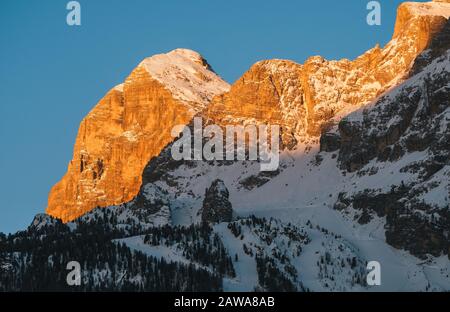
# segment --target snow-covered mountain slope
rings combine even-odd
[[[284,224],[291,223],[306,229],[308,221],[325,229],[346,242],[357,259],[380,262],[383,274],[383,285],[371,288],[359,285],[365,290],[417,291],[450,289],[449,262],[449,149],[450,47],[445,39],[450,29],[448,22],[439,34],[412,66],[411,76],[403,83],[387,92],[368,105],[344,118],[328,133],[324,133],[319,143],[297,144],[294,149],[287,149],[282,152],[279,170],[271,173],[260,172],[259,163],[248,161],[176,161],[171,158],[170,145],[148,164],[143,174],[143,185],[137,197],[126,205],[125,211],[135,217],[144,212],[143,226],[147,225],[162,204],[170,210],[169,224],[173,226],[187,226],[201,221],[201,210],[205,193],[213,181],[220,179],[226,185],[233,210],[238,217],[245,219],[252,215],[262,218],[273,218]],[[331,287],[331,282],[323,283],[324,276],[312,269],[298,276],[298,288],[305,287],[312,290],[335,289],[357,290],[347,282],[342,282],[335,270],[333,278],[340,282]],[[229,253],[233,254],[241,248],[241,242],[232,238],[226,230],[228,222],[213,228],[220,234]],[[313,250],[292,259],[292,263],[315,263]],[[236,282],[227,284],[229,290],[259,286],[254,283],[245,286]],[[310,235],[312,246],[322,246],[323,235]],[[331,238],[325,245],[337,245],[339,240]],[[253,272],[248,267],[252,262],[246,258],[246,272]],[[297,271],[303,272],[300,265]],[[257,280],[249,275],[250,280]]]
[[[341,145],[339,153],[340,167],[351,171],[360,170],[356,173],[368,181],[377,181],[363,190],[342,189],[339,207],[345,209],[346,203],[361,211],[365,220],[358,220],[362,223],[368,222],[371,214],[375,213],[381,217],[386,216],[386,237],[388,242],[397,248],[404,248],[417,255],[424,257],[428,254],[439,255],[449,253],[450,199],[450,117],[449,99],[450,95],[450,49],[435,59],[419,73],[412,77],[405,83],[382,98],[365,110],[351,115],[340,123]],[[388,173],[394,178],[385,178]]]
[[[175,98],[187,103],[191,106],[192,112],[196,113],[200,110],[206,107],[214,96],[229,91],[229,84],[219,79],[205,59],[198,53],[194,51],[186,49],[177,49],[165,54],[159,54],[145,59],[138,65],[144,68],[150,75],[171,91]]]

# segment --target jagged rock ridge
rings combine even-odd
[[[254,123],[277,124],[281,126],[284,146],[294,148],[297,143],[316,141],[323,130],[332,127],[344,116],[368,103],[390,88],[398,84],[406,78],[415,59],[430,43],[434,35],[441,30],[450,14],[450,8],[448,4],[425,3],[408,3],[400,4],[393,39],[383,48],[376,46],[353,61],[345,59],[338,61],[328,61],[319,56],[312,57],[302,65],[286,60],[269,60],[256,63],[232,86],[229,92],[215,98],[204,113],[205,117],[217,124],[245,124]]]

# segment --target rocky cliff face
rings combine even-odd
[[[328,61],[319,56],[312,57],[302,65],[287,60],[269,60],[256,63],[232,86],[230,92],[215,98],[204,114],[218,124],[266,123],[281,125],[284,146],[292,148],[299,142],[317,141],[322,131],[335,125],[342,117],[366,104],[391,87],[398,84],[407,77],[414,60],[430,43],[434,35],[441,30],[450,14],[449,4],[425,3],[403,3],[398,10],[398,16],[392,40],[383,48],[375,47],[353,61],[345,59],[338,61]]]
[[[393,39],[383,48],[375,47],[355,60],[328,61],[318,56],[310,58],[302,65],[287,60],[269,60],[256,63],[228,91],[228,85],[212,72],[206,61],[197,53],[181,49],[146,59],[133,71],[123,84],[111,90],[82,122],[75,145],[73,158],[64,177],[50,192],[47,213],[67,221],[71,220],[98,206],[104,207],[129,201],[137,194],[142,181],[140,175],[150,158],[157,155],[172,139],[170,132],[175,124],[187,124],[194,114],[199,113],[210,122],[221,125],[236,124],[276,124],[281,126],[282,147],[293,149],[300,143],[317,143],[321,133],[334,127],[342,117],[366,104],[385,91],[407,77],[414,60],[430,43],[434,35],[442,28],[450,14],[449,4],[443,3],[405,3],[400,6]]]
[[[442,30],[431,43],[428,49],[416,59],[411,74],[412,79],[406,84],[387,95],[379,98],[372,106],[368,106],[365,110],[351,114],[343,119],[339,125],[339,138],[341,148],[339,157],[342,167],[349,171],[354,171],[359,169],[376,157],[381,161],[397,160],[407,152],[423,151],[428,148],[434,149],[438,148],[441,152],[446,153],[445,145],[436,143],[446,137],[446,133],[439,125],[444,122],[445,116],[441,114],[448,108],[448,82],[450,78],[447,72],[447,67],[449,63],[448,54],[450,47],[450,41],[446,40],[450,35],[450,22],[448,21],[444,26]]]
[[[66,175],[52,189],[49,195],[47,213],[65,221],[69,221],[98,206],[104,207],[129,201],[136,195],[140,187],[143,168],[152,157],[157,155],[165,145],[172,141],[171,130],[174,125],[187,124],[193,115],[204,108],[214,96],[228,90],[228,84],[215,74],[207,63],[198,53],[189,50],[179,49],[166,54],[158,55],[145,59],[130,75],[125,82],[109,91],[106,95],[82,121],[75,144],[73,158],[69,164]]]
[[[416,60],[412,77],[390,93],[382,97],[362,111],[354,113],[342,120],[339,125],[340,146],[339,159],[341,168],[350,171],[356,171],[376,163],[398,163],[398,174],[402,173],[406,177],[399,183],[393,184],[387,193],[370,187],[348,199],[342,193],[336,207],[351,206],[363,212],[359,220],[363,224],[370,222],[373,214],[386,218],[386,240],[393,246],[406,249],[419,256],[425,257],[428,253],[438,257],[441,253],[448,254],[450,249],[448,242],[448,228],[450,224],[449,204],[450,192],[450,86],[450,41],[444,39],[450,35],[450,21],[445,26],[426,51]],[[415,175],[413,180],[407,175]]]

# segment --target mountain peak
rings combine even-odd
[[[450,18],[450,0],[442,0],[436,1],[421,3],[417,2],[405,2],[400,5],[401,8],[407,8],[413,15],[420,16],[441,16],[446,18]]]
[[[169,89],[175,98],[184,102],[192,103],[193,102],[199,104],[204,107],[209,103],[214,95],[228,91],[230,86],[218,76],[214,72],[208,63],[199,53],[192,50],[179,48],[164,54],[159,54],[146,58],[138,66],[143,68],[155,79]]]
[[[268,60],[257,62],[232,86],[230,92],[214,99],[207,109],[208,118],[215,120],[216,124],[242,123],[246,120],[283,125],[282,134],[283,147],[295,147],[298,142],[307,143],[316,142],[323,130],[334,126],[342,117],[369,103],[378,96],[401,82],[408,77],[412,65],[417,56],[428,47],[435,35],[440,32],[450,13],[450,3],[435,2],[421,3],[408,2],[399,6],[394,38],[384,47],[377,46],[352,61],[345,59],[337,61],[329,61],[320,56],[309,57],[303,65],[285,60]]]
[[[444,2],[441,1],[437,1],[421,3],[417,2],[405,2],[399,5],[397,12],[397,18],[393,38],[404,37],[411,37],[412,34],[416,34],[419,37],[427,37],[431,34],[432,35],[440,29],[434,29],[433,25],[437,25],[441,22],[444,21],[450,17],[450,2]],[[422,28],[424,24],[429,24],[431,27]]]
[[[49,226],[53,226],[58,223],[60,223],[60,220],[54,218],[47,214],[43,213],[38,213],[34,218],[28,229],[40,230],[45,227]]]
[[[192,61],[203,65],[206,60],[205,60],[201,54],[193,50],[184,48],[178,48],[166,53],[169,55],[178,55],[186,58],[191,60]]]
[[[123,83],[112,88],[84,119],[80,126],[74,149],[74,153],[66,174],[52,189],[49,195],[47,213],[67,222],[98,206],[102,207],[121,203],[131,200],[137,193],[141,184],[141,172],[151,157],[158,155],[162,148],[172,140],[171,131],[172,127],[179,124],[187,124],[193,116],[207,106],[213,97],[228,90],[230,86],[213,72],[206,60],[197,52],[186,49],[177,49],[165,54],[159,54],[145,59],[137,66]]]

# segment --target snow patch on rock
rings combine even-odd
[[[168,53],[155,55],[144,60],[140,64],[150,75],[168,88],[172,93],[175,98],[189,103],[192,102],[200,104],[204,107],[209,103],[214,96],[228,91],[230,87],[228,83],[222,80],[211,68],[204,58],[198,53],[194,51],[186,49],[176,49]]]

